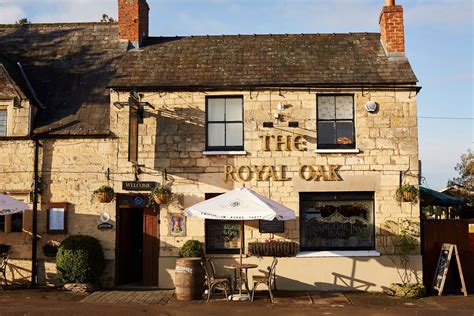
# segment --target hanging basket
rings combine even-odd
[[[97,200],[101,203],[108,203],[112,201],[114,197],[114,192],[99,192],[94,194]]]
[[[162,193],[158,194],[154,194],[153,197],[156,203],[159,204],[166,204],[168,203],[170,198],[170,194],[165,193]]]
[[[402,198],[404,202],[412,202],[414,200],[414,196],[415,196],[414,192],[402,192]]]

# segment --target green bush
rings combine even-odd
[[[204,253],[203,246],[201,242],[196,240],[188,240],[182,247],[179,252],[180,257],[184,258],[188,258],[199,257],[201,258],[204,257]]]
[[[105,265],[104,255],[102,247],[98,240],[94,237],[81,235],[75,235],[67,238],[60,244],[56,258],[56,264],[58,273],[61,280],[65,282],[82,283],[96,282],[103,272]]]

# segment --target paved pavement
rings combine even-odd
[[[60,290],[44,289],[26,289],[6,290],[0,294],[0,315],[121,315],[193,315],[222,315],[226,316],[235,315],[255,316],[304,315],[393,315],[465,315],[474,316],[474,296],[465,297],[459,296],[428,297],[420,300],[403,299],[391,297],[382,294],[362,293],[324,293],[302,292],[288,292],[276,291],[276,303],[271,303],[266,292],[258,293],[254,302],[227,302],[222,296],[214,298],[211,302],[197,301],[184,302],[175,300],[172,291],[157,290],[153,291],[102,291],[87,295],[74,294]]]

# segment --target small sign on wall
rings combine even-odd
[[[172,214],[170,215],[169,216],[169,220],[170,236],[176,237],[180,237],[185,236],[186,232],[186,219],[184,215],[182,214]]]
[[[468,230],[470,234],[474,234],[474,224],[469,224],[469,226]]]
[[[47,232],[51,234],[55,233],[60,234],[67,234],[67,217],[68,203],[49,203],[47,209]]]

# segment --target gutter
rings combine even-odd
[[[138,88],[141,91],[167,91],[171,92],[186,91],[200,91],[207,90],[205,91],[251,90],[255,91],[260,90],[271,90],[292,89],[296,90],[317,89],[355,89],[370,90],[374,89],[381,90],[415,90],[417,95],[422,88],[414,83],[406,83],[376,84],[286,84],[288,83],[280,85],[275,84],[263,85],[219,85],[179,86],[161,86],[157,85],[141,86],[134,86],[112,85],[107,86],[107,88],[119,91],[127,91]]]

